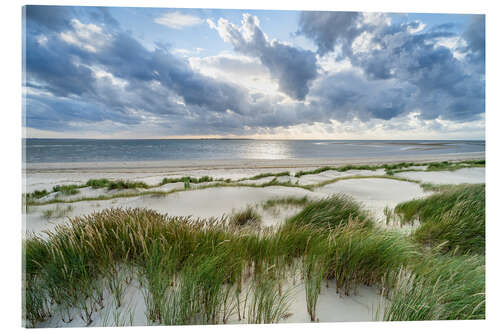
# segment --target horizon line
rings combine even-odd
[[[93,138],[51,137],[21,137],[21,139],[34,139],[38,140],[42,139],[59,140],[247,140],[264,141],[268,140],[283,141],[424,141],[422,140],[429,141],[486,141],[486,138],[480,139],[455,139],[417,139],[411,138],[401,139],[335,139],[313,138],[302,138],[298,139],[284,138],[254,138],[240,137],[242,138],[234,137],[219,137],[215,138],[209,137],[205,137],[195,138],[191,137],[165,138]]]

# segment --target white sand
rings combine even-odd
[[[350,195],[363,204],[365,208],[369,209],[374,214],[377,219],[384,219],[384,214],[383,212],[385,207],[394,208],[398,203],[421,197],[427,194],[421,188],[418,184],[388,179],[382,179],[371,178],[367,179],[352,179],[339,181],[325,186],[315,191],[327,195],[335,193],[342,193]]]
[[[190,216],[204,218],[228,215],[249,205],[255,205],[272,198],[291,196],[302,197],[306,195],[312,199],[322,198],[335,193],[344,193],[352,196],[372,212],[377,219],[384,219],[383,211],[385,207],[393,208],[399,203],[430,194],[423,192],[418,184],[387,179],[377,179],[360,179],[342,180],[317,189],[313,192],[299,188],[275,186],[263,188],[241,187],[220,187],[174,193],[166,196],[142,196],[94,201],[83,201],[70,204],[54,204],[30,207],[29,213],[25,215],[25,231],[39,233],[44,230],[52,230],[55,225],[65,222],[66,216],[72,217],[84,215],[107,208],[148,208],[175,216]],[[484,168],[466,168],[453,171],[427,172],[407,172],[398,174],[398,176],[441,184],[448,183],[452,184],[484,182]],[[298,183],[307,184],[312,184],[331,179],[351,175],[375,175],[382,174],[383,170],[372,171],[366,170],[353,170],[346,172],[328,171],[318,174],[301,176]],[[119,191],[118,190],[94,189],[87,187],[80,189],[80,193],[70,196],[59,196],[60,199],[74,199],[119,193],[133,193],[144,191],[144,189]],[[277,225],[297,211],[284,209],[282,213],[278,215],[260,211],[264,216],[263,225],[268,226]],[[48,219],[43,216],[45,211],[57,209],[62,210],[69,206],[73,209],[64,216]],[[184,184],[179,182],[164,185],[152,190],[165,191],[184,188]],[[261,184],[271,180],[275,177],[265,177],[248,183]],[[295,184],[295,177],[281,176],[281,181],[290,181]],[[47,201],[52,199],[58,194],[52,193],[40,201]],[[132,180],[144,179],[144,174],[140,173]],[[192,187],[207,185],[208,183],[202,184],[192,184]],[[46,179],[55,183],[59,178],[54,180]]]
[[[357,291],[356,295],[344,296],[336,293],[336,286],[335,281],[329,281],[330,286],[326,289],[326,282],[322,282],[322,289],[318,299],[316,313],[318,322],[351,322],[372,321],[377,319],[377,311],[380,307],[380,313],[378,319],[382,318],[383,314],[382,304],[382,298],[377,294],[376,289],[372,287],[360,286]],[[290,305],[290,311],[293,315],[281,322],[289,323],[306,323],[311,322],[310,317],[307,311],[306,295],[304,287],[302,283],[291,291],[295,293],[294,298]]]
[[[277,172],[290,171],[292,174],[301,170],[310,170],[325,166],[340,166],[348,164],[373,164],[411,162],[425,162],[450,161],[472,159],[485,159],[485,153],[461,153],[463,154],[429,155],[417,155],[405,157],[383,157],[369,158],[315,159],[271,160],[237,160],[171,161],[113,162],[49,163],[33,163],[22,167],[25,181],[23,192],[31,192],[35,190],[52,189],[53,185],[84,184],[88,179],[97,178],[108,178],[114,180],[118,179],[143,181],[150,185],[157,184],[165,177],[171,178],[185,176],[199,177],[207,175],[216,178],[228,178],[235,180],[267,172]]]
[[[270,176],[268,177],[264,177],[259,179],[251,180],[243,180],[238,183],[242,184],[252,184],[259,185],[270,182],[271,181],[275,178],[274,176]]]
[[[39,233],[44,230],[53,230],[54,226],[65,221],[66,217],[48,219],[44,217],[44,211],[58,208],[63,209],[70,205],[73,210],[66,215],[72,217],[84,215],[107,208],[148,208],[173,216],[192,216],[196,218],[203,218],[227,216],[250,205],[256,205],[269,199],[289,196],[300,197],[307,196],[312,199],[323,198],[335,193],[344,193],[352,196],[372,212],[377,219],[384,219],[383,209],[387,206],[391,208],[401,202],[425,195],[418,184],[387,179],[353,179],[349,180],[342,180],[317,189],[313,192],[304,189],[292,187],[272,186],[263,188],[245,187],[219,187],[173,193],[165,196],[148,195],[125,198],[117,198],[109,200],[85,201],[69,204],[53,204],[31,207],[26,217],[26,232]],[[280,214],[276,215],[261,211],[264,215],[263,226],[277,226],[298,210],[281,209]]]
[[[379,295],[374,287],[359,286],[356,294],[347,296],[336,293],[336,284],[334,280],[330,280],[328,289],[323,281],[317,303],[316,314],[318,322],[355,322],[379,320],[383,315],[383,303],[385,299]],[[104,326],[118,326],[123,325],[130,326],[130,320],[132,326],[144,326],[148,325],[146,314],[145,290],[135,279],[130,284],[126,286],[123,293],[122,306],[117,309],[116,303],[107,289],[104,294],[104,308],[96,311],[92,314],[92,322],[89,327]],[[283,284],[283,291],[289,293],[287,317],[278,322],[285,323],[311,323],[310,317],[307,311],[306,294],[303,282],[297,279],[294,286],[290,278]],[[56,310],[53,316],[44,322],[38,323],[36,327],[85,327],[86,323],[80,316],[80,310],[72,307],[69,311],[72,321],[68,323],[61,320],[61,316]],[[228,319],[228,324],[247,324],[248,317],[238,320],[237,311]],[[248,288],[248,281],[243,286],[242,300]],[[243,300],[242,302],[242,314],[243,312]]]
[[[485,168],[464,168],[453,171],[439,171],[417,172],[405,172],[397,174],[397,176],[405,178],[413,179],[425,182],[437,184],[450,184],[473,183],[485,183]]]
[[[335,178],[347,177],[352,176],[365,176],[384,175],[385,173],[384,169],[373,170],[349,170],[342,172],[331,170],[325,171],[321,173],[315,174],[305,175],[298,178],[300,185],[309,185],[318,183],[329,180]]]
[[[243,209],[250,205],[255,205],[272,198],[287,196],[294,196],[301,197],[315,194],[300,188],[271,186],[263,188],[243,187],[220,187],[172,193],[166,196],[159,196],[151,195],[95,201],[85,201],[69,204],[52,204],[31,207],[26,217],[26,232],[39,233],[45,229],[52,230],[57,224],[64,223],[67,217],[53,218],[48,220],[43,216],[44,211],[58,207],[64,208],[71,204],[73,210],[66,215],[72,217],[84,215],[107,208],[146,208],[153,209],[161,213],[173,216],[190,216],[203,218],[228,216],[237,210]],[[283,220],[279,217],[272,217],[271,221],[265,220],[264,225],[270,226]]]

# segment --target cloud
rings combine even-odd
[[[193,70],[197,71],[207,76],[229,82],[243,87],[249,91],[250,95],[254,97],[263,95],[270,96],[278,96],[282,100],[287,98],[284,94],[279,91],[279,86],[272,78],[269,70],[261,63],[259,59],[239,54],[235,54],[224,52],[215,56],[197,57],[193,57],[189,58],[189,62]]]
[[[205,128],[207,124],[217,124],[216,119],[225,118],[229,109],[234,114],[248,114],[250,97],[246,89],[234,84],[209,77],[193,71],[187,61],[172,54],[168,49],[159,47],[152,51],[148,50],[129,34],[118,30],[107,31],[107,25],[93,26],[83,25],[78,19],[63,21],[71,23],[62,25],[57,29],[48,29],[46,33],[47,39],[42,45],[38,41],[38,34],[27,33],[27,45],[28,49],[26,61],[27,85],[30,89],[27,95],[27,122],[30,127],[49,130],[63,129],[80,119],[80,123],[110,121],[125,124],[136,124],[140,122],[152,124],[162,118],[163,125],[174,124],[178,127],[178,131],[189,130],[189,126]],[[93,48],[87,47],[84,43],[92,41],[83,37],[92,36],[92,33],[104,34],[107,41]],[[59,37],[63,32],[78,39],[74,41]],[[230,126],[239,126],[233,122]],[[223,113],[224,117],[216,116]]]
[[[455,56],[458,48],[442,41],[456,39],[455,44],[461,44],[460,36],[448,30],[449,26],[443,24],[437,29],[423,30],[421,22],[417,21],[394,25],[382,14],[375,17],[360,13],[324,12],[303,12],[300,17],[298,33],[305,35],[316,43],[321,54],[332,52],[339,58],[347,57],[353,66],[360,69],[368,79],[387,87],[387,82],[393,82],[404,90],[406,86],[412,93],[406,93],[404,104],[396,104],[397,110],[381,108],[379,112],[362,112],[373,116],[385,119],[409,110],[402,105],[422,110],[420,116],[425,119],[433,119],[440,117],[457,121],[476,119],[484,110],[484,76],[480,70],[475,73],[470,73],[470,68],[476,66],[479,58],[484,50],[484,19],[481,23],[481,16],[476,17],[464,34],[469,49],[477,58],[469,57],[466,62]],[[349,87],[357,97],[356,82]],[[388,90],[389,101],[393,102],[391,90]],[[336,97],[342,102],[342,94]],[[347,97],[349,92],[344,90]],[[367,110],[368,106],[362,109]]]
[[[318,43],[318,53],[301,49],[287,43],[271,39],[262,31],[257,17],[245,13],[241,25],[235,25],[224,19],[206,21],[223,40],[231,44],[233,51],[202,57],[193,45],[188,53],[159,42],[154,49],[147,48],[131,33],[122,29],[107,11],[93,8],[67,7],[53,11],[27,7],[26,58],[26,127],[47,131],[100,131],[107,133],[138,133],[142,135],[245,135],[286,132],[290,129],[308,131],[323,131],[327,135],[376,131],[377,125],[395,133],[412,123],[411,129],[422,128],[444,131],[460,131],[468,128],[451,125],[466,123],[473,127],[484,120],[484,47],[481,42],[481,19],[473,19],[462,35],[454,33],[445,25],[421,29],[421,23],[409,22],[394,26],[385,14],[347,14],[347,18],[337,17],[333,19],[323,14],[317,23],[306,17],[298,31]],[[320,22],[340,25],[332,37],[325,34],[329,29]],[[348,26],[340,27],[342,19]]]
[[[62,30],[71,28],[71,20],[75,18],[79,17],[81,22],[88,21],[98,25],[106,25],[108,29],[118,28],[119,24],[111,15],[107,7],[89,7],[67,6],[33,5],[26,5],[26,21],[28,26],[28,30],[33,31],[43,31],[47,30],[51,31],[58,30]]]
[[[306,12],[301,12],[299,19],[299,28],[296,33],[305,35],[316,43],[318,49],[318,53],[322,55],[334,49],[335,45],[340,45],[343,50],[348,52],[349,47],[353,41],[361,32],[356,23],[361,19],[361,13],[355,12],[320,12],[308,11]]]
[[[311,93],[317,97],[318,105],[328,114],[327,119],[335,119],[341,121],[351,120],[356,118],[362,121],[367,121],[372,118],[388,120],[401,114],[409,112],[413,106],[409,97],[415,92],[415,88],[411,85],[407,83],[402,83],[395,80],[369,80],[361,74],[348,70],[332,74],[325,77],[312,89]]]
[[[222,18],[218,20],[217,25],[212,21],[208,21],[211,28],[216,29],[223,40],[233,45],[234,50],[243,54],[258,58],[264,66],[268,68],[272,76],[278,83],[280,90],[292,98],[299,100],[304,100],[309,90],[309,84],[318,76],[318,71],[315,54],[313,52],[297,48],[275,40],[270,41],[260,28],[258,18],[249,14],[243,14],[242,23],[241,27],[238,27],[226,20]]]
[[[64,31],[59,33],[59,38],[67,43],[72,44],[86,50],[91,52],[96,53],[98,49],[104,46],[110,40],[110,35],[103,32],[102,28],[94,24],[83,24],[77,19],[71,19],[71,25],[73,29],[70,31]]]
[[[468,46],[464,49],[469,52],[468,58],[470,62],[478,64],[478,71],[484,74],[485,66],[485,15],[473,15],[466,29],[463,34],[463,38],[466,42]]]
[[[177,29],[182,29],[186,27],[194,26],[203,23],[202,19],[194,15],[184,14],[180,12],[169,12],[159,17],[155,18],[154,22],[158,24],[163,25],[170,28]]]

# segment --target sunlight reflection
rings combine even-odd
[[[287,159],[292,158],[292,150],[289,143],[285,141],[249,141],[248,145],[245,146],[245,149],[242,149],[238,157],[245,159]]]

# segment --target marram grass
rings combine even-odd
[[[369,227],[373,226],[374,222],[368,212],[358,203],[351,197],[346,195],[336,195],[338,194],[327,197],[327,198],[314,201],[306,205],[301,212],[289,219],[286,223],[298,225],[311,225],[319,227],[332,228],[349,224],[349,220],[357,220],[361,223]]]
[[[457,251],[461,253],[470,253],[484,254],[485,248],[485,184],[475,184],[473,185],[459,185],[442,187],[438,192],[426,198],[413,200],[398,204],[395,209],[395,213],[398,214],[403,223],[414,223],[417,219],[421,224],[413,234],[416,240],[424,244],[433,245],[440,245],[444,251]]]
[[[39,205],[57,203],[69,203],[86,200],[106,200],[123,197],[131,197],[145,195],[166,195],[178,192],[178,190],[170,191],[149,190],[170,183],[180,182],[184,183],[184,190],[192,190],[191,184],[200,184],[197,189],[225,186],[241,186],[254,187],[283,186],[301,188],[309,191],[341,180],[369,178],[381,178],[418,183],[426,190],[436,190],[437,187],[414,180],[393,176],[397,173],[416,171],[451,171],[463,168],[478,167],[485,167],[485,160],[469,160],[455,162],[407,163],[372,165],[346,165],[337,167],[327,166],[312,170],[302,171],[297,172],[294,176],[298,178],[304,175],[315,174],[330,170],[342,172],[353,170],[373,170],[384,169],[387,175],[371,175],[365,176],[361,175],[337,177],[312,185],[301,185],[298,180],[294,184],[290,181],[282,182],[278,181],[279,176],[291,176],[289,171],[274,173],[262,173],[254,176],[234,180],[221,178],[215,179],[209,176],[195,177],[165,178],[157,184],[151,185],[141,182],[120,180],[100,179],[91,179],[82,185],[66,185],[53,187],[52,192],[45,190],[38,190],[23,195],[24,201],[27,205]],[[85,198],[80,198],[67,200],[56,198],[42,202],[38,200],[52,193],[60,193],[66,195],[78,194],[79,189],[84,187],[99,188],[106,188],[110,190],[143,189],[151,191],[140,191],[133,193],[118,193]],[[264,184],[241,184],[240,182],[246,180],[256,180],[268,177],[275,177]],[[415,169],[408,169],[414,166],[426,166],[425,170]]]
[[[282,287],[298,268],[304,279],[307,308],[312,320],[317,319],[316,305],[321,293],[321,281],[335,278],[338,294],[351,295],[361,284],[379,287],[389,299],[390,308],[385,310],[385,320],[411,320],[484,318],[484,258],[471,256],[444,256],[435,251],[428,253],[410,239],[398,232],[378,229],[365,211],[349,197],[333,196],[324,200],[308,202],[303,210],[276,230],[261,228],[241,228],[228,219],[195,219],[183,217],[171,217],[146,209],[107,209],[90,215],[69,219],[68,224],[58,226],[44,238],[33,236],[23,241],[25,276],[24,314],[27,325],[33,326],[53,315],[67,322],[73,320],[71,309],[78,309],[79,316],[89,325],[95,323],[96,313],[101,310],[104,293],[113,295],[117,311],[126,311],[121,294],[131,278],[123,273],[129,266],[143,287],[149,324],[221,324],[236,316],[241,322],[258,323],[278,322],[288,315],[290,293]],[[411,312],[404,305],[412,303],[412,308],[431,309]],[[432,297],[421,296],[433,292]]]
[[[402,269],[395,274],[395,284],[389,293],[390,302],[387,303],[384,313],[384,320],[395,321],[436,320],[456,320],[485,319],[485,271],[484,256],[447,256],[425,257],[419,264],[413,265],[412,270]]]

